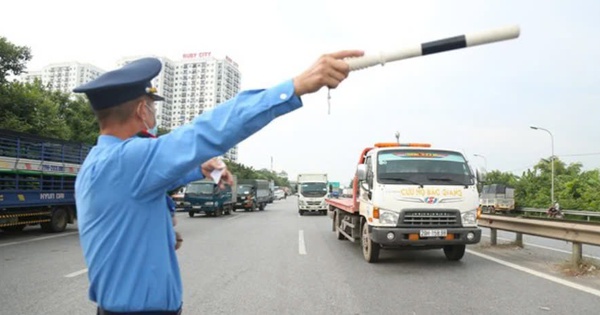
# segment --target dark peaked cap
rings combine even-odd
[[[165,99],[161,96],[154,94],[157,90],[151,86],[151,80],[160,73],[162,66],[160,60],[153,58],[143,58],[131,62],[120,68],[112,71],[107,72],[95,79],[74,89],[73,92],[78,93],[85,93],[89,100],[94,110],[99,110],[113,107],[134,99],[143,95],[147,95],[156,101],[161,101]]]

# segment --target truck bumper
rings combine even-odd
[[[369,231],[373,242],[386,246],[427,245],[448,245],[471,244],[479,243],[481,239],[481,229],[476,227],[462,228],[432,228],[428,229],[416,228],[381,227],[369,226]],[[444,237],[424,237],[420,236],[421,230],[446,230],[448,236]],[[393,232],[393,238],[388,238],[388,234],[391,236]]]
[[[214,212],[216,208],[213,206],[207,206],[203,205],[201,206],[190,206],[186,209],[188,212],[201,213],[203,212],[206,213]]]
[[[297,209],[300,211],[312,212],[327,211],[329,207],[325,206],[301,206]]]

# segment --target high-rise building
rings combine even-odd
[[[190,121],[196,116],[204,111],[209,110],[233,97],[239,92],[241,85],[241,75],[237,64],[230,57],[218,58],[213,56],[211,52],[201,52],[199,53],[185,53],[183,58],[175,63],[173,102],[171,107],[165,111],[164,120],[166,128],[174,128]],[[238,161],[238,147],[236,146],[225,154],[224,158],[234,161]]]
[[[21,75],[21,81],[32,83],[35,79],[41,80],[42,84],[50,90],[61,91],[67,93],[71,93],[74,88],[90,81],[96,78],[105,72],[105,71],[93,65],[76,62],[53,63],[45,67],[40,71],[34,71]]]

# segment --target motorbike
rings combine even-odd
[[[561,210],[556,208],[552,206],[552,207],[549,208],[546,213],[549,218],[556,218],[563,219],[564,217],[564,216]]]

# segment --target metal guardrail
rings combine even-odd
[[[562,213],[566,215],[572,215],[585,217],[587,221],[590,221],[591,216],[592,217],[600,217],[600,211],[592,211],[572,210],[562,210]],[[517,212],[534,213],[546,213],[547,209],[531,208],[522,208],[516,211],[519,211]]]
[[[561,240],[569,241],[573,243],[572,258],[571,262],[575,265],[579,265],[582,259],[582,244],[586,244],[600,246],[600,225],[595,225],[583,223],[548,220],[490,215],[482,214],[479,219],[479,226],[490,228],[491,232],[491,245],[497,245],[497,230],[511,231],[517,233],[516,242],[518,246],[523,246],[522,237],[523,234],[531,235]]]

